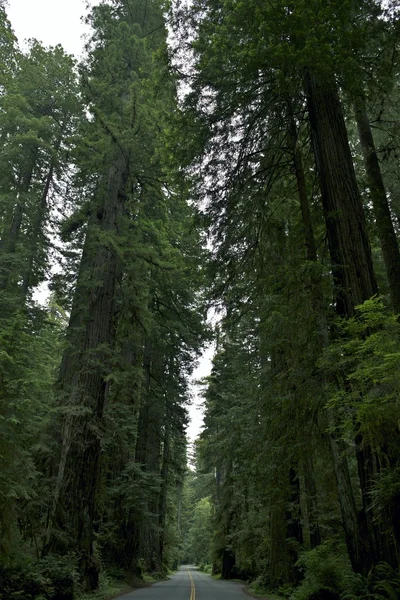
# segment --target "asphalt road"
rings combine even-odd
[[[118,597],[118,600],[246,600],[250,599],[242,590],[243,584],[230,582],[219,580],[215,580],[208,575],[201,573],[194,566],[181,566],[179,571],[171,576],[169,580],[160,582],[148,587],[140,589]]]

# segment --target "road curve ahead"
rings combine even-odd
[[[150,587],[143,588],[118,597],[118,600],[246,600],[250,599],[242,590],[243,584],[230,582],[221,580],[215,580],[209,576],[198,571],[196,567],[185,565],[187,566],[181,566],[178,572],[171,576],[169,580],[160,582],[155,584]]]

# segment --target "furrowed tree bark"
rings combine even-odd
[[[290,99],[288,105],[290,121],[290,135],[292,146],[293,163],[296,179],[303,226],[304,241],[306,248],[306,257],[308,261],[317,263],[318,260],[315,239],[308,196],[306,179],[304,170],[302,153],[299,145],[297,128]],[[301,462],[305,489],[305,507],[311,548],[317,547],[321,542],[321,536],[318,518],[318,502],[314,471],[314,463],[312,454],[310,450],[306,449],[305,454]],[[317,289],[320,293],[320,274],[315,272],[311,274],[312,280],[311,296],[314,297],[314,290]],[[321,301],[318,306],[318,310],[322,310],[322,294]]]
[[[396,234],[394,228],[387,197],[386,190],[381,171],[371,128],[363,97],[359,98],[355,105],[355,113],[359,136],[364,158],[370,191],[370,195],[373,205],[375,221],[384,260],[393,308],[396,313],[400,313],[400,252]]]
[[[125,199],[125,189],[128,173],[125,157],[119,156],[109,171],[107,184],[100,197],[87,236],[82,263],[85,267],[81,270],[77,286],[68,334],[70,346],[66,351],[62,367],[60,384],[65,415],[62,428],[62,445],[50,524],[49,539],[45,549],[63,553],[74,552],[78,553],[80,577],[85,590],[92,590],[98,586],[99,568],[93,556],[93,526],[96,510],[95,494],[98,481],[98,471],[104,402],[107,391],[107,376],[110,371],[110,357],[114,336],[114,299],[119,260],[109,237],[116,234]]]
[[[331,408],[322,411],[321,418],[325,429],[329,430],[329,438],[332,460],[338,492],[338,499],[347,549],[354,571],[362,570],[366,550],[360,525],[350,475],[348,463],[345,453],[345,443],[336,436],[336,418]],[[308,195],[301,152],[297,142],[297,132],[295,123],[292,116],[291,132],[293,144],[293,158],[303,223],[304,238],[307,249],[307,260],[317,264],[318,260],[315,239],[310,212]],[[321,353],[329,345],[328,328],[321,286],[321,277],[319,272],[314,271],[311,275],[310,299],[315,315],[315,323],[317,331],[318,349]],[[307,492],[312,494],[307,508],[311,515],[318,511],[313,505],[312,497],[316,498],[315,480],[313,484],[313,474],[307,461],[310,457],[306,456],[304,460],[304,475]],[[312,528],[313,524],[310,517],[310,538],[311,546],[318,545],[321,541],[317,518],[314,519],[317,527]],[[326,385],[325,377],[321,376],[321,387],[322,393]]]
[[[322,201],[326,224],[335,290],[335,308],[338,315],[347,318],[355,315],[355,307],[379,293],[373,269],[371,252],[361,198],[358,188],[340,101],[336,85],[333,79],[319,79],[308,71],[305,76],[305,84],[313,147],[320,182]],[[358,554],[351,557],[354,570],[364,573],[368,572],[371,566],[382,560],[394,563],[394,558],[388,550],[391,545],[391,531],[377,533],[374,509],[370,492],[376,475],[374,451],[359,432],[355,441],[363,509],[358,516],[358,531],[363,547],[363,556],[359,559]],[[351,532],[346,532],[346,541],[351,545]],[[347,512],[351,515],[354,511],[350,505]]]
[[[338,93],[334,81],[321,81],[308,71],[305,76],[305,83],[314,154],[319,176],[335,290],[335,306],[337,314],[347,317],[354,316],[356,306],[378,293],[378,288],[373,268],[371,250],[367,233],[365,217],[361,198],[358,188],[344,118]]]

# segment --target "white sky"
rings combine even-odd
[[[81,17],[86,14],[86,0],[8,0],[7,13],[17,37],[22,46],[23,41],[33,37],[37,39],[47,46],[61,44],[68,53],[80,56],[83,46],[82,35],[88,31],[87,27],[81,22]],[[91,0],[90,4],[97,4],[98,0]]]
[[[82,36],[88,33],[88,29],[82,22],[81,17],[87,13],[86,5],[89,3],[85,0],[8,0],[7,13],[15,34],[23,48],[23,41],[34,38],[40,41],[46,46],[61,44],[67,52],[78,57],[82,54],[84,42]],[[192,386],[193,403],[189,410],[191,422],[188,431],[189,438],[193,440],[197,437],[201,428],[203,421],[201,406],[202,401],[199,395],[199,388],[194,382]],[[211,362],[214,351],[212,347],[205,351],[193,376],[193,382],[207,376],[211,370]],[[90,0],[91,5],[97,4],[100,0]]]
[[[211,362],[215,352],[215,347],[213,346],[204,351],[203,355],[199,361],[199,365],[195,370],[192,377],[192,388],[191,390],[193,398],[193,403],[189,410],[189,414],[191,421],[188,430],[188,438],[192,441],[198,436],[203,424],[203,414],[202,403],[203,401],[200,395],[201,388],[195,382],[207,376],[211,373],[212,362]]]

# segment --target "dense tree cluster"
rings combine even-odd
[[[400,337],[399,18],[398,0],[192,0],[104,0],[88,14],[92,34],[80,65],[59,46],[47,49],[34,40],[21,52],[1,1],[0,7],[0,598],[68,600],[97,588],[103,574],[140,577],[147,572],[159,577],[182,561],[211,566],[215,574],[252,580],[258,589],[296,600],[399,598],[400,514]],[[205,315],[210,307],[219,318],[215,330],[216,351],[211,375],[204,381],[205,428],[196,443],[195,470],[188,469],[186,433],[189,379],[208,334]]]
[[[183,101],[182,127],[187,127],[187,143],[178,156],[190,178],[212,240],[212,297],[222,312],[217,338],[217,352],[205,392],[205,427],[198,446],[199,472],[214,475],[204,497],[213,503],[212,533],[208,540],[214,571],[227,578],[237,576],[258,580],[258,585],[296,599],[398,597],[400,487],[399,390],[399,300],[400,284],[398,187],[393,177],[398,170],[398,3],[358,0],[354,2],[199,0],[175,7],[174,22],[178,40],[175,61],[191,83]]]
[[[58,46],[47,49],[33,40],[26,52],[20,51],[3,7],[1,8],[0,179],[0,440],[1,598],[67,598],[98,587],[101,564],[115,573],[162,575],[178,561],[178,503],[186,467],[186,440],[188,381],[204,337],[202,245],[185,189],[168,167],[168,128],[177,105],[174,79],[168,69],[165,22],[160,2],[125,1],[100,3],[88,16],[93,31],[83,63],[79,65]]]

